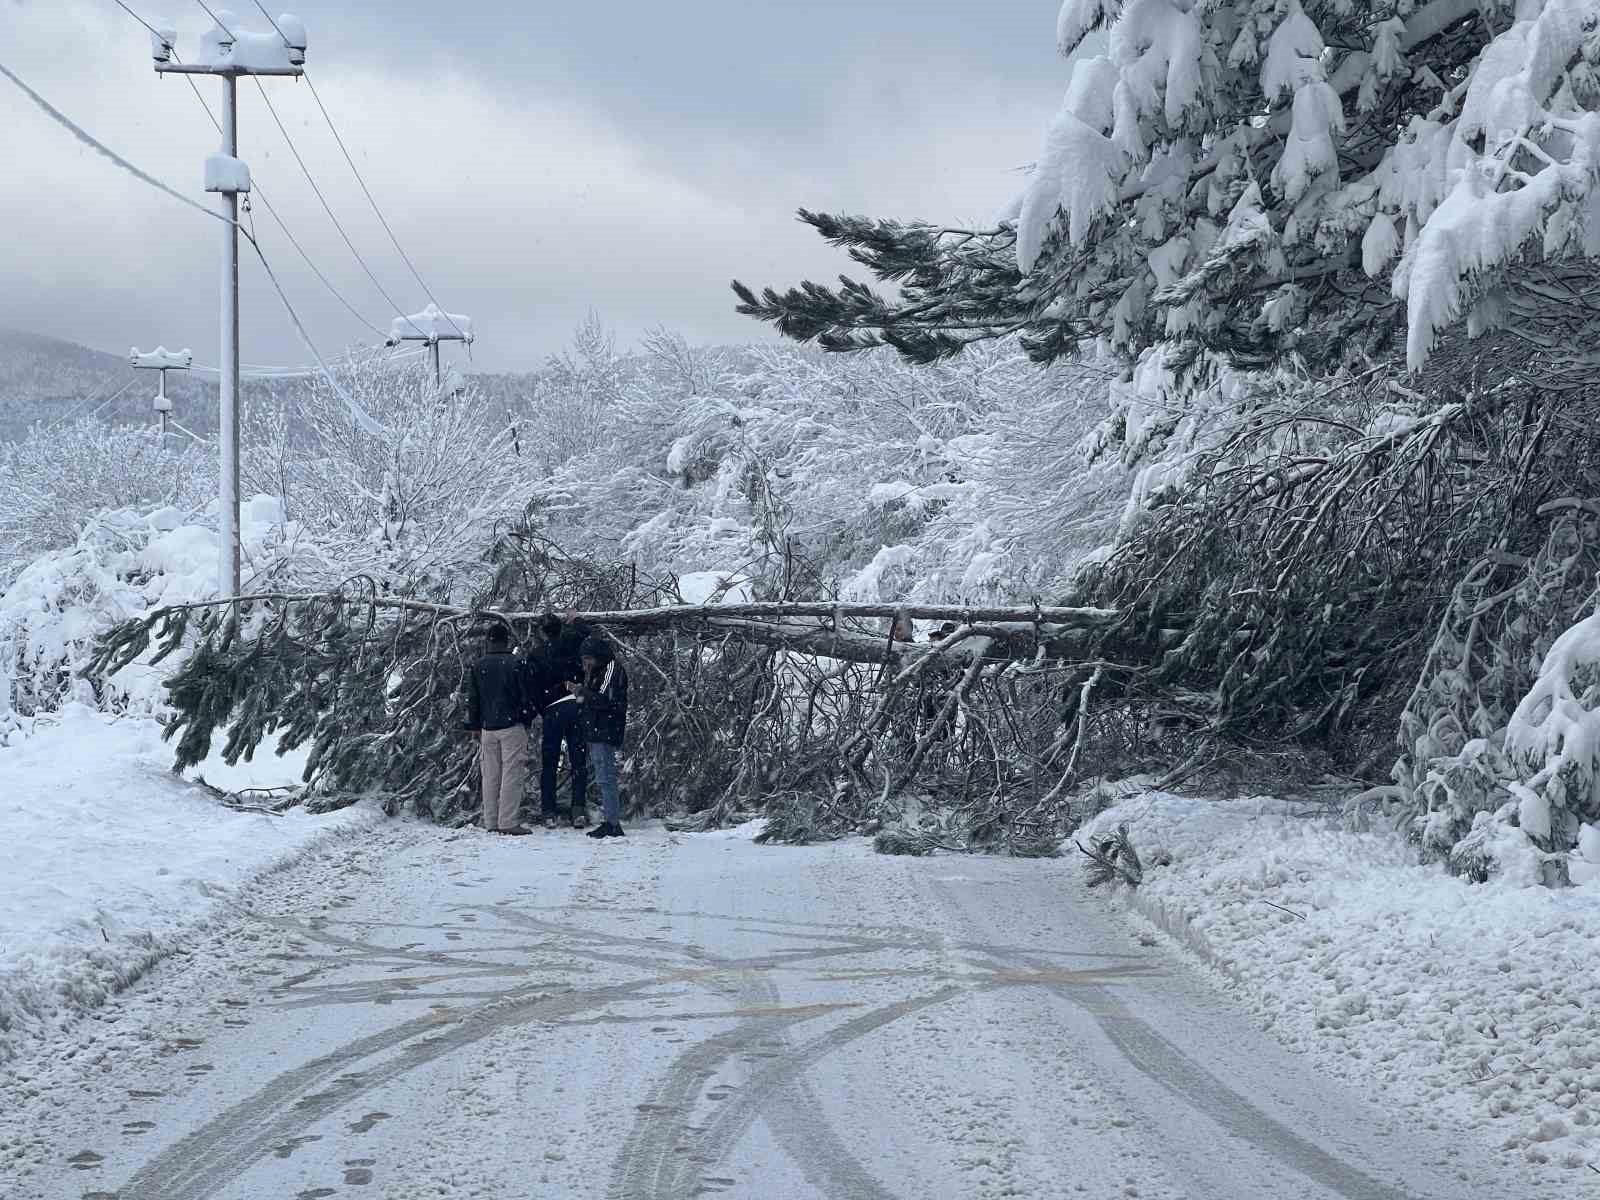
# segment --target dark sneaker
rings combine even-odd
[[[610,827],[605,824],[600,824],[589,830],[586,836],[597,839],[601,839],[610,836]]]
[[[613,822],[608,825],[609,831],[609,836],[616,837],[625,837],[626,835],[620,824]]]
[[[571,815],[571,824],[573,828],[578,829],[586,828],[589,824],[589,819],[585,810],[579,809],[575,809]]]
[[[519,824],[515,826],[499,830],[500,833],[510,836],[527,836],[532,832],[524,826]]]

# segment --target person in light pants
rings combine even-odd
[[[603,822],[588,832],[588,836],[598,838],[626,836],[620,824],[621,813],[617,761],[625,737],[628,681],[626,671],[616,659],[609,643],[599,636],[590,636],[581,646],[583,679],[567,686],[580,704],[591,769],[601,794]]]
[[[498,623],[487,632],[487,650],[468,675],[466,729],[479,732],[482,782],[482,824],[485,831],[511,835],[524,835],[529,832],[518,819],[525,783],[529,725],[532,715],[522,664],[510,653],[508,628]]]

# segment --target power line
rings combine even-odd
[[[154,36],[158,38],[164,37],[161,31],[157,29],[121,0],[112,0],[122,9],[142,25]]]
[[[372,417],[339,385],[293,307],[266,257],[256,236],[251,232],[245,234],[304,345],[318,365],[324,378],[334,392],[342,400],[355,424],[365,432],[376,435],[384,432],[384,427]]]
[[[322,100],[309,74],[304,72],[303,77],[334,137],[344,157],[374,212],[411,274],[430,301],[442,313],[463,339],[467,337],[432,293],[408,256],[382,213]]]
[[[120,398],[132,385],[135,381],[131,380],[99,404],[87,416],[91,418],[96,416],[108,406]]]
[[[369,279],[399,317],[405,320],[406,314],[390,295],[357,249],[314,178],[259,79],[255,81],[268,110],[283,137],[285,142],[327,215],[348,248]]]
[[[78,140],[137,178],[191,208],[223,223],[237,225],[236,221],[183,195],[175,189],[145,172],[94,138],[52,105],[1,62],[0,73],[7,77],[50,117],[69,131]]]
[[[466,339],[465,333],[428,287],[384,216],[308,73],[302,73],[303,77],[341,152],[385,232],[412,276],[432,303],[462,338]],[[402,320],[410,320],[384,288],[354,246],[317,185],[258,79],[257,85],[275,122],[326,212],[366,274]],[[334,290],[290,232],[285,224],[263,195],[261,199],[286,236],[330,291]],[[276,20],[259,0],[253,1],[286,46],[292,45]],[[355,311],[352,305],[335,291],[337,298],[373,332],[383,337],[383,333]],[[203,0],[196,1],[230,37],[236,37]],[[113,0],[148,29],[160,36],[152,26],[120,0]],[[193,81],[185,77],[210,116],[210,110]],[[216,118],[212,116],[212,123],[216,125]]]
[[[245,364],[241,372],[241,377],[264,380],[284,380],[310,377],[319,374],[315,365],[271,366]],[[386,356],[383,360],[385,365],[418,357],[428,353],[424,348]],[[190,366],[191,373],[214,375],[220,373],[220,368],[198,364]],[[359,360],[352,355],[334,361],[336,366],[353,365]]]
[[[253,190],[253,200],[259,200],[289,242],[295,249],[327,291],[360,323],[380,339],[388,336],[359,311],[331,282],[294,235],[258,184]],[[221,134],[221,125],[191,76],[185,75],[184,79],[216,129]]]
[[[304,161],[261,83],[258,77],[255,82],[272,117],[296,161],[325,211],[349,249],[375,287],[402,320],[409,320],[402,308],[389,294],[356,248],[329,204]],[[405,253],[378,207],[313,85],[311,91],[321,112],[374,211],[409,270],[432,302],[443,311]],[[286,46],[292,45],[277,22],[259,0],[255,0],[256,6],[263,14]],[[237,37],[217,16],[204,0],[195,0],[230,37],[237,41]],[[446,317],[458,333],[463,333],[446,312]],[[374,332],[382,334],[369,324]]]
[[[258,0],[254,0],[255,5],[276,32],[286,47],[293,49],[294,47],[267,8]]]
[[[237,43],[237,37],[232,30],[221,21],[214,12],[204,0],[195,0],[199,5],[216,24],[220,28],[227,34],[230,39]]]
[[[54,430],[64,424],[84,416],[89,406],[99,401],[93,411],[88,413],[89,418],[96,415],[108,404],[117,399],[131,387],[134,381],[130,379],[108,397],[100,399],[113,380],[109,380],[100,386],[94,393],[72,410],[58,418],[45,427],[46,431]]]
[[[257,186],[254,190],[254,199],[259,200],[289,242],[328,292],[361,324],[377,337],[386,338],[387,334],[359,311],[333,284],[294,235],[261,188]],[[221,124],[192,77],[186,74],[183,78],[215,129],[221,134]],[[164,36],[122,0],[112,1],[158,38]],[[174,50],[171,57],[181,65],[181,59]]]
[[[140,180],[176,199],[208,217],[234,226],[253,248],[300,338],[320,368],[326,381],[345,404],[355,423],[365,431],[374,434],[383,432],[383,426],[377,422],[340,386],[315,346],[267,260],[256,235],[238,222],[187,198],[168,185],[144,171],[94,138],[0,63],[0,71],[30,97],[44,111],[82,142]]]
[[[286,224],[262,192],[257,187],[254,198],[260,201],[286,238],[299,254],[326,289],[363,325],[377,337],[386,338],[386,333],[371,322],[354,307],[332,284],[292,233]]]

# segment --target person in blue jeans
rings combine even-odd
[[[578,701],[590,765],[601,795],[603,822],[589,831],[588,836],[598,838],[626,836],[620,824],[621,812],[617,760],[624,741],[626,726],[628,681],[626,671],[616,659],[610,644],[600,636],[589,636],[581,645],[582,679],[567,688]]]

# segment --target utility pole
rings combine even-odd
[[[155,370],[159,372],[158,392],[153,401],[154,410],[159,414],[160,432],[164,435],[167,431],[168,416],[173,406],[166,393],[166,374],[168,370],[189,370],[192,364],[192,352],[187,349],[171,353],[159,345],[155,351],[142,353],[136,348],[130,349],[130,363],[134,370]]]
[[[391,323],[391,331],[385,345],[394,346],[402,342],[415,341],[425,342],[429,346],[437,390],[443,393],[443,377],[440,352],[440,342],[453,341],[470,345],[475,340],[470,317],[460,314],[445,313],[431,302],[422,312],[406,317],[397,317]]]
[[[169,28],[152,33],[152,52],[157,74],[215,75],[223,81],[222,148],[205,161],[205,190],[221,195],[220,212],[225,221],[221,275],[221,303],[219,541],[219,591],[227,597],[240,594],[239,382],[239,193],[251,191],[250,170],[237,156],[237,85],[240,75],[300,77],[303,73],[307,40],[303,22],[289,14],[278,17],[272,34],[241,32],[236,15],[221,9],[215,16],[216,25],[202,37],[199,57],[193,62],[177,62],[173,54],[176,32]]]

